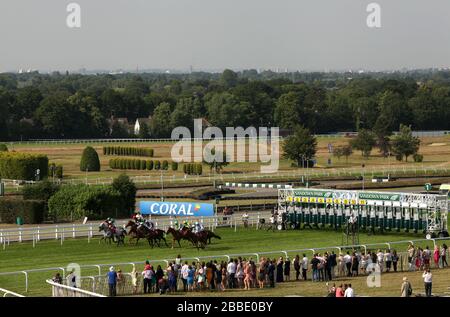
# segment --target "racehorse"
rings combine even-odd
[[[205,228],[204,232],[206,232],[206,238],[209,244],[211,244],[211,238],[215,238],[220,239],[222,238],[220,236],[215,234],[215,233],[209,230],[206,230]]]
[[[200,248],[204,249],[207,244],[208,240],[207,239],[207,235],[208,235],[206,231],[201,231],[197,233],[195,233],[191,230],[187,229],[189,230],[185,230],[185,235],[188,240],[192,242],[194,246],[196,246],[199,251]]]
[[[112,231],[104,221],[99,227],[99,232],[103,232],[103,236],[99,241],[100,244],[102,240],[103,241],[108,241],[110,245],[112,241],[117,242],[117,246],[119,246],[121,242],[124,246],[124,240],[127,233],[125,229],[123,228],[117,228],[115,232]]]
[[[184,239],[189,241],[191,241],[187,238],[186,233],[188,231],[183,228],[180,232],[180,230],[177,230],[171,227],[169,227],[166,233],[168,234],[172,234],[173,239],[172,240],[172,250],[174,247],[175,242],[177,242],[179,246],[180,247],[181,247],[180,240]]]
[[[155,241],[159,248],[160,246],[160,240],[164,241],[165,245],[168,246],[167,242],[164,236],[165,234],[164,230],[157,229],[151,230],[145,226],[140,226],[134,221],[130,220],[125,227],[127,228],[130,227],[129,235],[131,235],[130,244],[132,239],[136,239],[136,245],[141,238],[144,238],[148,240],[149,245],[153,248]]]

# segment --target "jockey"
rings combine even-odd
[[[144,225],[150,230],[154,230],[154,223],[150,220],[148,219],[144,221]]]
[[[181,226],[180,231],[185,227],[188,229],[190,229],[190,223],[186,220],[183,222],[183,226]]]
[[[175,220],[173,224],[174,229],[176,230],[180,230],[180,226],[177,220]]]
[[[115,219],[111,218],[107,218],[106,223],[107,221],[108,227],[114,234],[116,232]]]
[[[198,222],[195,222],[195,224],[193,230],[194,233],[198,233],[204,230],[204,229],[203,225]]]

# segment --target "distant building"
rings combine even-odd
[[[131,133],[132,129],[132,127],[129,122],[127,118],[116,118],[113,116],[111,116],[111,118],[106,120],[108,125],[109,132],[110,136],[113,132],[113,127],[114,125],[118,125],[122,126],[125,131],[129,134]]]
[[[152,118],[150,117],[146,118],[140,118],[136,119],[136,121],[134,125],[134,133],[135,135],[139,135],[141,127],[144,124],[148,126],[146,127],[150,127],[150,125]]]

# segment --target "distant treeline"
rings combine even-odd
[[[41,138],[121,138],[134,137],[134,123],[137,118],[151,118],[140,125],[139,138],[170,138],[173,127],[184,126],[192,129],[194,118],[205,118],[213,125],[221,128],[241,126],[267,127],[276,126],[285,129],[291,129],[298,124],[302,124],[315,134],[342,131],[357,131],[361,129],[378,130],[383,126],[388,132],[397,130],[400,124],[411,125],[413,130],[450,130],[450,71],[416,71],[410,72],[357,74],[353,73],[278,73],[267,71],[259,73],[255,70],[236,72],[226,70],[220,74],[199,73],[185,74],[125,74],[119,75],[99,74],[95,75],[61,74],[42,75],[37,73],[21,74],[0,74],[0,140],[21,140]]]

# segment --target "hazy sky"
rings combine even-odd
[[[190,0],[0,0],[0,72],[21,69],[57,70],[98,69],[130,69],[167,68],[188,70],[191,64],[194,70],[204,69],[243,68],[306,70],[329,70],[360,69],[381,70],[407,68],[450,67],[450,0],[444,0]],[[81,5],[81,29],[71,29],[66,26],[66,7],[71,1]],[[367,15],[366,8],[373,1],[381,5],[381,28],[371,29],[366,24]]]

